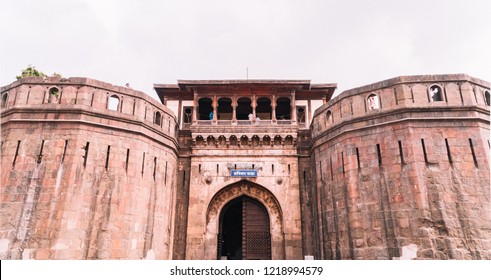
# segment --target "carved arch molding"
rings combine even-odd
[[[227,186],[218,191],[210,201],[206,215],[206,223],[205,254],[206,259],[212,259],[216,258],[217,253],[217,236],[219,229],[219,216],[222,209],[228,202],[240,196],[245,195],[255,199],[262,203],[267,209],[270,219],[270,228],[272,247],[272,259],[284,259],[285,255],[282,212],[279,202],[271,192],[262,186],[246,180],[243,180]]]

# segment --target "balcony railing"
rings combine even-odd
[[[223,126],[229,126],[233,125],[244,126],[259,126],[282,125],[291,125],[293,124],[292,120],[275,120],[277,121],[269,120],[258,120],[254,121],[246,120],[219,120],[215,121],[209,120],[197,120],[197,125],[204,126],[210,126],[214,125]],[[190,123],[184,123],[182,128],[189,128],[193,125]],[[305,122],[295,124],[301,127],[306,126]]]

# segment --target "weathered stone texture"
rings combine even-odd
[[[15,83],[8,88],[10,102],[2,111],[2,150],[1,237],[6,244],[1,253],[1,258],[20,259],[111,259],[170,258],[173,250],[172,245],[177,173],[177,153],[174,135],[175,119],[166,108],[141,93],[87,79],[71,78],[68,82],[34,79],[24,79],[19,86]],[[135,115],[126,107],[135,108],[135,112],[160,109],[164,118],[171,121],[172,129],[154,124],[152,119],[145,121],[145,115]],[[46,91],[53,85],[59,86],[61,93],[56,104],[47,103]],[[117,112],[106,109],[109,94],[118,96],[121,100]]]
[[[210,99],[215,111],[215,119],[188,122],[179,131],[178,120],[170,109],[138,91],[85,78],[25,78],[2,88],[1,128],[0,259],[217,259],[221,214],[228,202],[245,195],[263,205],[269,216],[272,259],[302,259],[310,255],[317,259],[491,259],[489,83],[466,75],[452,75],[403,76],[343,92],[315,111],[310,125],[276,119],[255,125],[243,120],[216,120],[217,97],[232,96],[236,107],[239,96],[247,96],[254,91],[250,106],[256,108],[259,97],[288,98],[294,105],[302,96],[301,105],[311,104],[311,95],[328,100],[335,88],[334,84],[312,85],[307,81],[181,81],[179,85],[162,85],[162,91],[157,91],[165,104],[164,91],[180,99],[175,104],[198,105],[198,93]],[[256,170],[260,176],[247,178],[230,176],[230,170]],[[437,86],[441,101],[434,94],[429,88]],[[313,109],[308,105],[308,120]]]
[[[410,245],[416,252],[415,259],[491,259],[490,233],[489,126],[489,108],[483,100],[474,98],[482,95],[489,84],[485,83],[469,87],[468,77],[460,77],[461,81],[439,77],[440,82],[430,82],[434,78],[430,76],[407,82],[401,86],[395,80],[345,92],[315,112],[314,125],[322,129],[313,131],[313,151],[311,162],[318,199],[314,209],[319,217],[316,226],[319,230],[318,237],[322,243],[317,249],[317,258],[338,259],[389,259],[406,258],[402,254]],[[336,119],[330,124],[326,124],[326,112],[339,110],[338,103],[350,99],[355,107],[362,107],[355,103],[366,103],[366,97],[373,92],[380,96],[380,108],[373,110],[355,110],[352,116]],[[437,83],[445,92],[444,101],[428,102],[428,87]]]

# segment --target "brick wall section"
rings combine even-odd
[[[130,89],[84,78],[55,79],[27,78],[1,88],[2,95],[8,93],[7,105],[2,109],[1,216],[1,242],[0,259],[128,259],[154,258],[163,259],[172,258],[177,174],[176,119],[168,109],[144,94]],[[108,96],[116,95],[120,100],[117,112],[107,109]],[[56,86],[60,91],[60,95],[50,103],[49,88]],[[160,125],[154,124],[154,115],[157,110],[163,117]]]
[[[319,233],[311,238],[321,240],[318,257],[329,259],[403,259],[409,257],[403,254],[406,249],[416,246],[415,257],[419,259],[491,259],[489,152],[489,108],[484,101],[484,90],[489,90],[489,83],[463,75],[401,77],[344,92],[316,111],[312,126],[313,142],[311,164],[318,204],[313,208],[318,216],[316,223]],[[444,89],[443,101],[429,103],[428,88],[435,84]],[[367,96],[372,93],[379,95],[381,108],[369,111],[365,110]],[[332,110],[334,117],[333,123],[326,123],[326,110]],[[353,114],[342,108],[352,99]]]

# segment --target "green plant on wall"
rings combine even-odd
[[[41,71],[37,70],[35,66],[29,65],[27,68],[23,69],[21,75],[15,77],[18,79],[18,80],[22,78],[29,77],[48,77],[48,75],[47,75]],[[62,75],[59,73],[55,72],[50,76],[53,77],[62,78]]]
[[[24,78],[27,77],[47,77],[47,75],[40,71],[35,68],[35,66],[29,65],[27,68],[23,69],[21,75],[15,77],[18,79]]]
[[[58,97],[60,93],[59,89],[55,87],[50,89],[50,94],[56,97]]]

